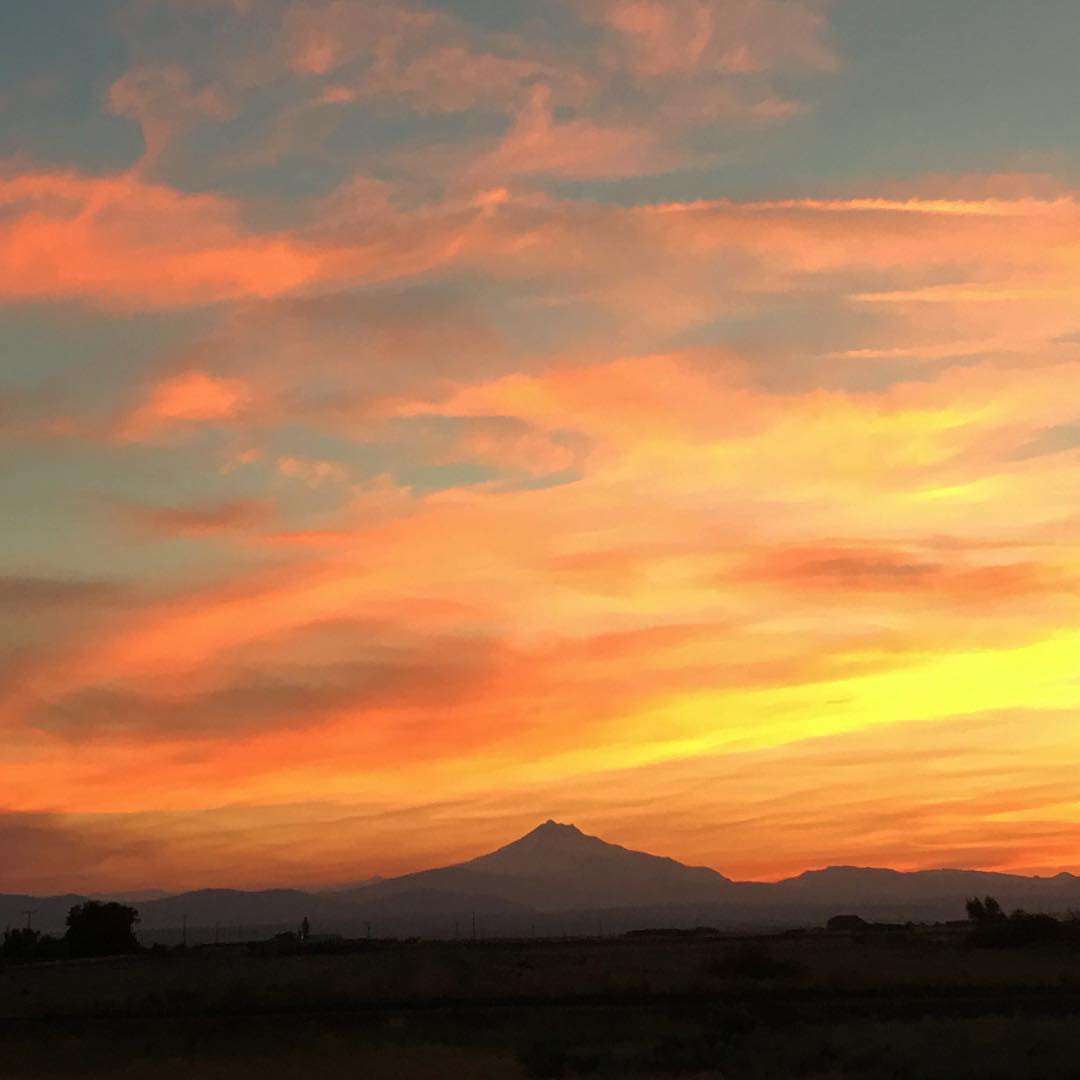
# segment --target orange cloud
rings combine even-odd
[[[674,157],[664,149],[656,133],[646,128],[628,126],[603,126],[584,119],[556,122],[548,86],[537,84],[506,136],[492,153],[475,164],[472,171],[479,178],[525,175],[588,178],[635,175],[660,170],[674,163]]]
[[[117,308],[156,309],[214,304],[230,300],[265,300],[302,293],[322,284],[369,283],[414,275],[456,257],[484,211],[476,206],[450,207],[436,215],[422,210],[409,218],[393,217],[376,225],[362,220],[350,234],[317,231],[259,233],[244,227],[240,205],[220,195],[191,194],[144,180],[134,172],[94,178],[73,173],[24,173],[0,179],[0,206],[9,210],[0,226],[0,298],[13,302],[47,299],[74,300]]]
[[[158,67],[146,67],[129,70],[111,86],[109,93],[109,105],[114,113],[130,116],[138,122],[142,130],[145,148],[141,166],[145,168],[155,163],[179,129],[190,125],[205,117],[224,119],[233,111],[219,87],[206,87],[196,91],[192,89],[190,73],[176,64]]]
[[[1005,712],[935,724],[904,725],[775,749],[597,773],[587,785],[559,779],[461,798],[334,799],[192,811],[143,811],[115,815],[10,813],[0,816],[0,835],[8,852],[34,851],[34,859],[16,858],[9,886],[45,893],[61,865],[75,888],[96,888],[103,856],[108,854],[118,888],[146,887],[146,851],[152,848],[160,886],[177,889],[199,885],[262,887],[283,883],[339,882],[378,873],[401,873],[479,854],[525,831],[547,812],[581,822],[582,827],[634,848],[668,852],[693,865],[711,865],[735,877],[776,879],[822,865],[825,859],[852,865],[889,865],[904,869],[972,865],[1009,872],[1052,872],[1073,864],[1075,831],[1073,784],[1064,748],[1076,744],[1069,715]],[[981,757],[972,761],[972,743],[981,747]],[[855,817],[866,827],[850,828]]]
[[[321,108],[385,102],[426,114],[479,111],[513,117],[512,129],[492,147],[458,146],[441,142],[421,154],[411,145],[395,156],[397,167],[427,183],[432,169],[467,183],[487,183],[493,174],[532,180],[566,177],[599,178],[670,169],[709,158],[679,139],[683,133],[704,126],[770,123],[790,117],[803,106],[780,95],[772,78],[777,71],[831,71],[835,65],[821,3],[810,0],[787,2],[747,0],[683,0],[667,6],[644,0],[590,1],[565,12],[584,23],[575,48],[542,34],[496,30],[439,9],[399,3],[359,6],[334,2],[291,7],[281,27],[282,51],[291,70],[314,87],[310,105]],[[622,100],[633,83],[641,115],[629,123]],[[282,123],[297,137],[293,114]],[[556,117],[551,107],[574,112]]]
[[[116,852],[131,875],[151,810],[165,821],[167,878],[254,879],[271,830],[288,823],[307,860],[274,868],[283,878],[336,871],[363,836],[373,872],[417,867],[431,852],[382,817],[396,807],[429,824],[475,812],[475,845],[495,837],[495,814],[566,813],[612,837],[756,877],[804,868],[826,844],[832,857],[917,865],[955,860],[1016,868],[1067,861],[1076,820],[1062,760],[1074,759],[1079,549],[1076,536],[1078,201],[1069,192],[1012,178],[890,185],[849,197],[620,206],[531,194],[547,179],[635,177],[688,163],[683,136],[706,117],[779,118],[792,111],[769,73],[835,67],[819,4],[622,1],[578,5],[599,33],[595,64],[418,9],[336,3],[293,8],[280,44],[306,97],[295,109],[390,102],[434,114],[485,107],[505,126],[460,146],[404,147],[356,164],[339,189],[295,204],[289,226],[256,229],[250,202],[149,181],[177,134],[244,108],[241,81],[201,80],[174,66],[138,68],[112,86],[110,108],[143,124],[148,154],[137,173],[9,173],[0,183],[0,294],[8,302],[61,298],[124,311],[216,305],[212,344],[182,353],[111,426],[128,459],[149,443],[190,471],[178,434],[209,425],[228,434],[213,480],[229,490],[194,502],[122,503],[121,517],[140,526],[140,590],[23,572],[0,583],[0,606],[19,613],[13,660],[2,654],[5,801],[17,814],[73,813],[53,827],[57,853]],[[157,580],[155,537],[233,545],[181,583]],[[194,817],[202,813],[235,827],[228,867]],[[610,104],[614,86],[649,93],[649,108],[627,116]],[[84,438],[94,424],[51,420],[24,429]],[[734,349],[731,324],[759,330]],[[288,817],[317,790],[326,803]],[[327,837],[336,806],[349,824]]]
[[[265,500],[243,499],[183,506],[169,506],[132,504],[122,504],[117,507],[126,520],[140,529],[167,536],[202,536],[253,528],[266,522],[272,513],[272,505]]]
[[[235,6],[252,31],[185,66],[152,53],[112,85],[106,108],[141,124],[147,153],[132,171],[98,174],[10,165],[0,182],[0,302],[77,301],[46,329],[63,343],[37,373],[29,353],[3,397],[17,466],[7,550],[19,564],[0,578],[4,802],[0,846],[26,852],[28,829],[51,845],[52,868],[19,870],[25,882],[53,881],[66,858],[88,879],[100,858],[128,885],[156,835],[164,884],[252,883],[409,869],[506,839],[501,823],[564,815],[615,839],[758,877],[799,870],[821,857],[914,866],[956,861],[1029,869],[1073,860],[1080,563],[1076,502],[1080,203],[1061,182],[1017,175],[887,179],[849,191],[753,200],[646,201],[649,191],[687,189],[694,173],[648,188],[645,176],[744,152],[736,129],[792,115],[788,75],[839,70],[821,3],[798,0],[590,0],[561,9],[577,38],[497,31],[432,8],[340,2]],[[191,307],[188,337],[137,379],[97,341],[132,341],[168,322],[168,338]],[[84,402],[74,363],[89,325],[103,378]],[[185,150],[236,134],[203,173]],[[130,490],[93,521],[76,498]],[[399,118],[421,113],[421,126],[397,140]],[[148,476],[183,485],[147,496]]]
[[[1068,708],[1074,696],[1065,677],[1073,647],[1075,547],[1039,553],[1045,515],[1072,513],[1068,500],[1050,493],[1063,474],[1051,472],[1031,508],[1001,519],[998,492],[981,492],[988,433],[1007,416],[994,402],[1009,396],[1000,379],[975,372],[867,395],[820,394],[779,398],[705,371],[690,357],[666,356],[501,379],[459,394],[454,410],[559,419],[587,434],[593,447],[582,475],[562,487],[452,491],[405,505],[395,517],[349,522],[314,546],[295,545],[288,567],[148,607],[28,680],[19,693],[21,716],[40,698],[69,700],[74,718],[106,691],[182,742],[206,738],[174,722],[210,701],[229,702],[238,665],[271,672],[296,663],[316,674],[327,655],[330,628],[358,618],[374,621],[384,642],[395,625],[435,642],[458,641],[462,657],[485,655],[484,677],[456,701],[372,699],[352,684],[336,696],[297,697],[293,724],[249,727],[225,748],[199,747],[196,764],[181,768],[163,745],[146,769],[157,778],[158,805],[194,809],[222,784],[253,802],[288,801],[314,783],[329,792],[345,791],[362,770],[367,787],[390,800],[403,797],[400,768],[448,798],[461,796],[491,769],[523,786],[711,755],[783,747],[912,720],[939,720],[998,707]],[[62,767],[72,806],[130,809],[139,805],[143,780],[117,787],[108,754],[89,768]],[[990,547],[951,552],[934,539],[954,522],[959,501],[968,527]],[[1027,485],[1030,473],[1019,464],[994,483]],[[160,700],[160,685],[183,685],[182,700]],[[1031,390],[1032,423],[1043,423],[1045,403]],[[43,809],[20,783],[15,806]],[[828,535],[861,536],[859,542],[808,541]],[[121,761],[125,728],[113,731]]]
[[[657,0],[601,0],[590,5],[598,18],[614,32],[617,41],[626,51],[630,63],[644,75],[655,76],[671,72],[705,68],[718,72],[741,75],[779,67],[831,69],[837,61],[828,44],[823,5],[818,2],[773,0],[684,0],[662,3]]]
[[[620,766],[632,769],[757,746],[796,747],[813,736],[851,737],[872,727],[1036,703],[1043,710],[1071,706],[1064,680],[1075,610],[1068,453],[1034,456],[1039,435],[1070,423],[1077,361],[1049,344],[1038,365],[961,363],[881,390],[774,395],[756,386],[754,359],[708,349],[621,358],[577,354],[530,373],[486,377],[485,366],[456,368],[457,387],[403,384],[390,412],[413,421],[432,414],[466,424],[456,445],[413,444],[439,460],[513,461],[537,475],[567,459],[550,455],[553,420],[589,449],[578,476],[551,489],[511,491],[497,485],[417,499],[394,488],[392,514],[347,506],[326,528],[279,535],[267,544],[295,561],[281,574],[259,574],[146,608],[29,674],[8,714],[18,719],[45,690],[85,704],[100,686],[167,722],[183,709],[148,692],[157,682],[202,678],[196,700],[227,700],[226,658],[240,650],[270,665],[278,639],[296,649],[312,627],[363,614],[443,637],[477,632],[500,642],[484,680],[451,709],[416,700],[403,709],[345,694],[331,709],[297,706],[296,722],[316,725],[320,739],[287,729],[245,731],[241,760],[202,747],[189,768],[162,746],[148,765],[159,800],[175,808],[204,806],[221,784],[257,803],[297,798],[312,785],[345,793],[360,774],[390,802],[403,799],[399,768],[448,798],[477,793],[473,777],[495,770],[524,788]],[[670,313],[666,300],[703,277],[698,297],[675,308],[675,324],[690,325],[721,293],[702,271],[733,250],[762,260],[756,289],[816,274],[937,272],[960,252],[991,271],[1069,277],[1069,257],[1057,227],[1074,213],[1070,202],[954,203],[877,200],[575,211],[546,201],[501,203],[475,225],[462,254],[493,277],[575,271],[599,289],[590,299],[621,313],[640,279],[650,307]],[[87,767],[49,757],[33,734],[23,734],[40,756],[11,798],[31,809],[35,791],[71,791],[72,806],[133,810],[146,798],[145,776],[117,785],[125,746],[121,728],[115,749]],[[164,381],[134,414],[145,436],[193,423],[226,423],[244,415],[247,387],[200,372]],[[331,349],[316,349],[289,305],[278,327],[296,327],[292,355],[353,370],[355,329]],[[967,534],[987,547],[945,556],[937,538]],[[640,256],[624,268],[604,253],[613,234]],[[371,353],[402,356],[410,337],[395,329]],[[532,264],[514,265],[514,241],[523,237]],[[1024,246],[1023,234],[1047,240],[1041,260]],[[315,305],[324,323],[339,316],[332,302]],[[665,636],[658,624],[697,628]],[[879,250],[864,252],[867,235],[881,239]]]
[[[32,173],[0,179],[0,204],[9,210],[0,226],[0,295],[10,302],[46,298],[98,301],[113,305],[184,306],[244,296],[269,297],[295,290],[327,273],[326,256],[285,236],[248,234],[241,226],[236,206],[217,195],[191,195],[140,180],[133,173],[93,178],[70,173]]]
[[[450,20],[420,8],[397,3],[359,6],[342,0],[328,3],[292,7],[288,12],[283,32],[290,65],[297,72],[308,75],[325,75],[360,54],[370,52],[384,62],[391,60],[410,38],[425,33],[434,27],[445,28]]]
[[[331,461],[307,459],[290,456],[282,456],[276,462],[277,471],[285,478],[300,480],[312,487],[318,487],[326,483],[343,483],[348,477],[347,469],[340,463]]]
[[[761,554],[747,569],[750,577],[760,574],[762,580],[784,590],[821,590],[835,597],[838,604],[849,603],[849,593],[898,593],[913,604],[933,606],[949,602],[983,607],[1012,599],[1028,603],[1038,594],[1052,594],[1070,586],[1052,566],[1037,562],[996,562],[980,565],[955,560],[952,566],[939,561],[941,553],[932,550],[910,551],[850,545],[786,549]]]
[[[152,388],[147,398],[120,422],[117,433],[122,440],[141,441],[153,437],[171,429],[230,420],[240,415],[250,401],[250,390],[240,380],[215,378],[200,371],[188,371],[166,379]]]

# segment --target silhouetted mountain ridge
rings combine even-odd
[[[683,902],[718,900],[731,885],[727,878],[708,868],[686,866],[672,859],[627,849],[581,832],[577,827],[549,820],[524,836],[488,854],[461,863],[391,879],[338,895],[364,901],[419,887],[455,893],[490,896],[543,911],[608,908],[626,905],[627,900],[642,904],[669,903],[673,897]]]
[[[869,920],[932,921],[962,918],[967,897],[993,895],[1006,907],[1058,913],[1080,907],[1080,877],[1064,872],[1045,878],[953,868],[908,872],[876,867],[826,866],[777,882],[736,882],[707,867],[688,866],[673,859],[626,848],[585,833],[573,825],[550,820],[496,850],[464,862],[389,878],[376,878],[336,891],[203,889],[139,902],[142,933],[147,940],[186,925],[190,930],[231,928],[234,935],[295,927],[305,917],[326,931],[443,936],[468,933],[478,921],[484,934],[615,932],[643,925],[788,926],[817,925],[836,913],[858,914]],[[44,897],[0,895],[0,927],[22,925],[25,910],[35,910],[34,925],[55,932],[61,930],[68,908],[86,898],[79,895]]]

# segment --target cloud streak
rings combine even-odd
[[[859,129],[865,70],[842,6],[805,0],[592,0],[539,7],[275,2],[244,5],[134,5],[119,21],[131,67],[97,72],[99,144],[27,142],[0,170],[0,301],[11,359],[0,379],[4,447],[14,465],[0,477],[0,608],[12,614],[0,630],[0,841],[41,858],[0,873],[0,888],[91,888],[327,882],[470,856],[549,816],[736,875],[773,877],[824,861],[1033,869],[1075,865],[1075,811],[1063,762],[1074,760],[1080,557],[1076,393],[1080,386],[1080,192],[1028,162],[926,162],[927,148],[871,144],[856,170],[836,133]]]

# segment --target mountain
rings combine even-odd
[[[835,914],[857,914],[870,921],[939,921],[963,918],[966,899],[993,894],[1005,908],[1058,913],[1080,908],[1080,878],[1070,874],[1036,877],[963,870],[935,870],[907,873],[889,869],[832,866],[773,883],[732,881],[716,871],[612,844],[551,819],[525,835],[489,853],[461,863],[317,893],[292,889],[256,891],[210,889],[139,900],[143,942],[180,940],[183,926],[190,942],[251,938],[297,927],[305,916],[317,931],[358,935],[451,937],[616,932],[647,926],[788,927],[819,925]],[[78,895],[43,897],[0,895],[0,927],[24,925],[29,910],[36,928],[62,933],[68,908],[87,899]]]
[[[304,917],[326,924],[341,924],[356,917],[354,905],[296,890],[247,891],[223,889],[207,889],[178,894],[158,894],[143,902],[127,894],[117,894],[119,901],[130,904],[139,910],[138,932],[144,941],[179,941],[181,929],[186,926],[195,932],[193,940],[213,940],[220,930],[236,937],[246,932],[258,934],[267,929],[295,929]],[[69,909],[90,899],[105,899],[99,896],[69,894],[55,897],[36,897],[21,895],[0,895],[0,929],[26,925],[26,911],[31,911],[32,926],[47,933],[63,934]],[[198,934],[200,927],[208,933]]]
[[[132,905],[136,905],[151,901],[165,898],[172,894],[164,890],[155,889],[128,891],[116,893],[91,893],[88,898],[103,902],[117,902]]]
[[[173,895],[138,905],[141,928],[145,930],[172,929],[186,924],[192,927],[211,927],[217,925],[228,927],[269,927],[296,928],[304,917],[324,923],[339,923],[354,917],[354,906],[346,902],[297,890],[284,889],[249,892],[225,889],[208,889]]]
[[[33,928],[54,933],[63,932],[67,915],[71,907],[84,902],[87,898],[81,895],[69,894],[42,897],[19,894],[0,895],[0,930],[25,926],[29,920]]]
[[[810,871],[778,883],[773,888],[776,901],[794,910],[819,912],[845,904],[845,910],[869,918],[926,920],[963,918],[964,902],[972,896],[994,895],[1008,911],[1018,908],[1061,913],[1080,905],[1080,878],[1066,872],[1052,877],[1028,877],[1003,873],[950,869],[904,872],[889,869],[840,866]]]
[[[315,891],[330,896],[342,893],[364,889],[371,885],[380,883],[387,880],[383,875],[375,875],[371,877],[343,883],[336,883],[328,887],[322,887]]]
[[[549,820],[524,836],[488,854],[463,863],[389,879],[336,895],[367,903],[376,899],[418,889],[495,898],[542,912],[620,907],[630,903],[643,905],[719,901],[729,894],[733,883],[716,871],[701,867],[689,867],[674,860],[625,848],[582,833],[577,827]]]

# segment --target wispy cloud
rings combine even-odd
[[[843,6],[809,0],[593,0],[536,5],[199,2],[132,4],[104,32],[123,36],[123,64],[88,59],[98,93],[84,144],[46,108],[0,171],[1,438],[13,464],[0,475],[0,605],[1,847],[39,856],[0,873],[0,887],[48,888],[326,881],[471,855],[554,812],[620,841],[765,878],[827,860],[1038,868],[1075,863],[1068,769],[1078,747],[1075,665],[1080,568],[1076,391],[1080,388],[1080,202],[1066,166],[916,145],[888,124],[852,165],[847,132],[865,141],[867,61]],[[140,876],[152,832],[159,882]]]

